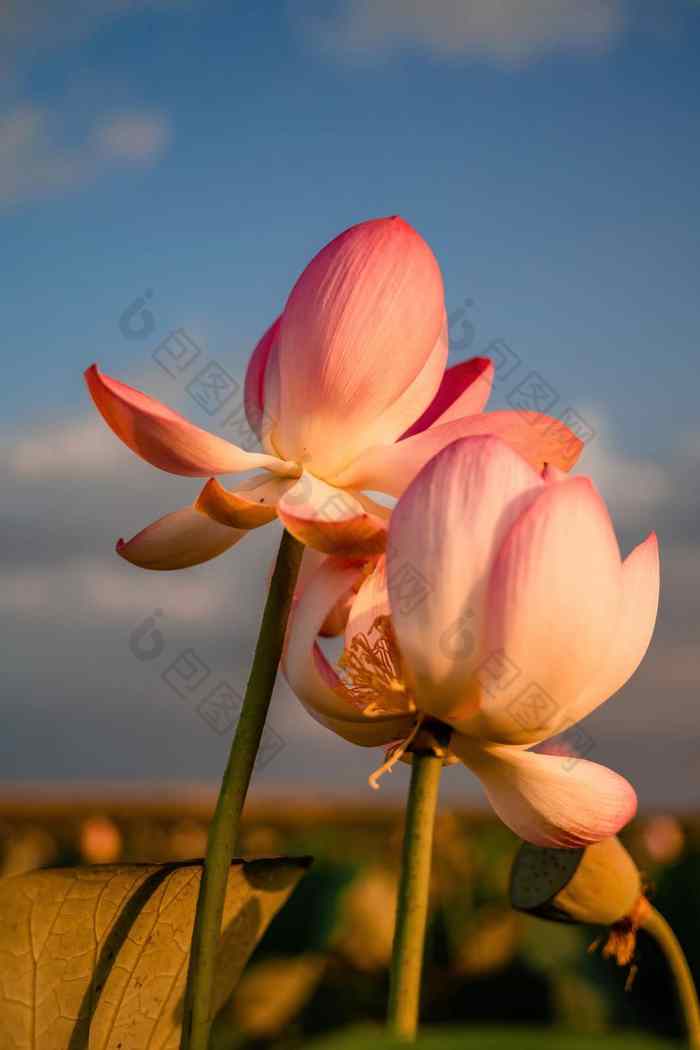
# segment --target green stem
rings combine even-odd
[[[415,1038],[418,1022],[421,980],[429,896],[433,833],[442,764],[442,759],[433,750],[422,750],[413,752],[410,788],[407,805],[390,979],[390,990],[387,1023],[392,1033],[409,1041]]]
[[[212,993],[225,894],[231,861],[237,845],[241,815],[260,743],[275,681],[297,577],[304,547],[285,530],[282,538],[266,602],[250,675],[241,712],[208,835],[208,845],[200,887],[192,940],[181,1045],[182,1050],[207,1050],[212,1020]]]
[[[695,984],[684,953],[671,927],[664,917],[655,908],[651,907],[641,925],[656,941],[662,950],[672,972],[684,1018],[688,1039],[688,1045],[695,1050],[700,1049],[700,1010]]]

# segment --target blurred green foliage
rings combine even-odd
[[[677,1050],[677,1044],[639,1036],[607,1036],[592,1042],[590,1038],[566,1033],[559,1030],[510,1028],[462,1028],[426,1031],[413,1045],[419,1050]],[[375,1031],[359,1029],[314,1042],[309,1049],[318,1050],[405,1050],[406,1042],[385,1037]]]
[[[431,915],[427,939],[422,1017],[430,1032],[417,1045],[428,1050],[487,1050],[507,1047],[570,1050],[642,1050],[666,1045],[648,1039],[681,1036],[681,1026],[664,961],[644,934],[639,934],[638,971],[630,992],[624,992],[627,973],[587,948],[601,931],[549,923],[512,912],[508,905],[508,872],[519,842],[498,821],[479,815],[442,810],[436,826]],[[216,1020],[215,1050],[335,1050],[390,1045],[375,1034],[333,1035],[343,1029],[383,1023],[386,1004],[396,884],[402,837],[402,811],[374,800],[368,805],[253,803],[248,812],[241,851],[244,857],[313,854],[314,867],[270,926],[234,995]],[[193,859],[204,852],[210,802],[84,799],[80,805],[34,804],[14,808],[0,798],[0,866],[4,874],[55,864],[178,860]],[[624,841],[653,886],[652,899],[674,926],[696,973],[700,971],[700,829],[696,822],[666,815],[639,819],[625,832]]]

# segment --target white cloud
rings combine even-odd
[[[608,503],[613,519],[618,526],[639,529],[647,532],[654,528],[654,512],[659,510],[671,496],[673,485],[673,478],[669,470],[659,463],[646,459],[639,459],[628,454],[617,445],[614,429],[600,414],[593,410],[585,409],[584,418],[595,429],[595,436],[586,447],[575,471],[591,477]]]
[[[144,602],[167,608],[169,622],[195,623],[201,628],[203,619],[213,623],[228,603],[226,583],[207,573],[150,573],[146,577],[142,571],[133,571],[116,556],[108,560],[78,557],[50,566],[24,566],[0,572],[0,611],[17,616],[28,616],[32,621],[53,620],[59,615],[93,625],[96,617],[102,623],[116,622],[137,623],[143,618]]]
[[[76,145],[67,143],[62,127],[63,120],[59,113],[25,101],[0,114],[0,206],[73,191],[91,183],[111,169],[124,165],[144,166],[153,164],[163,153],[170,139],[170,125],[164,114],[150,111],[125,112],[99,116],[83,141]]]
[[[14,476],[23,480],[78,479],[104,478],[124,463],[124,451],[102,420],[85,418],[75,421],[50,424],[36,429],[29,437],[21,438],[9,447],[7,458],[10,469]]]
[[[648,532],[654,528],[655,520],[654,515],[670,497],[673,486],[672,478],[660,463],[634,458],[603,444],[602,440],[596,440],[586,452],[584,460],[576,470],[577,474],[584,474],[591,477],[608,503],[615,523],[618,527],[638,529]]]
[[[83,179],[87,159],[78,149],[60,145],[53,139],[50,128],[50,116],[47,111],[28,103],[21,103],[0,116],[0,203],[13,203],[25,197],[33,197],[51,191],[63,190]]]
[[[146,109],[93,113],[91,127],[73,128],[70,111],[65,102],[50,108],[29,95],[23,96],[21,83],[24,73],[34,68],[45,51],[59,51],[87,38],[125,16],[147,11],[178,11],[195,6],[198,0],[95,0],[77,4],[71,0],[0,0],[0,79],[13,84],[12,96],[17,100],[0,112],[0,209],[30,200],[59,196],[86,187],[111,170],[124,167],[153,165],[162,155],[172,137],[169,121],[163,114]]]
[[[0,463],[7,464],[12,477],[22,482],[95,481],[111,488],[127,480],[130,488],[141,490],[139,479],[143,475],[152,488],[154,478],[175,481],[186,499],[188,480],[150,467],[116,437],[96,410],[85,388],[83,398],[86,409],[69,419],[56,419],[27,426],[19,433],[8,426],[0,434]],[[182,414],[196,425],[213,430],[210,418],[201,418],[204,414],[188,393],[184,385],[173,380],[149,357],[144,367],[137,367],[124,374],[118,372],[118,378]],[[206,326],[187,319],[186,331],[199,346],[207,345]],[[242,389],[243,374],[233,371]],[[223,437],[234,438],[219,427]]]
[[[154,113],[138,112],[117,114],[102,121],[95,129],[95,135],[98,148],[105,156],[130,163],[143,164],[152,164],[162,153],[170,141],[170,127],[168,121],[160,114]]]
[[[598,51],[610,45],[624,28],[622,0],[433,0],[429,4],[419,0],[345,0],[333,16],[307,18],[304,22],[319,45],[353,54],[391,50],[401,46],[417,47],[436,55],[478,57],[501,63],[518,63],[563,49]]]

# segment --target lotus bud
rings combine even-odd
[[[617,837],[610,837],[583,849],[577,850],[542,848],[524,842],[515,858],[511,872],[510,899],[514,909],[555,921],[598,925],[611,927],[609,938],[603,950],[604,957],[615,957],[621,966],[631,962],[634,954],[637,928],[643,924],[650,907],[644,893],[640,873],[632,858]]]

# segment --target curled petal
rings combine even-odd
[[[581,477],[545,486],[508,532],[495,560],[489,579],[487,625],[481,678],[483,686],[478,735],[493,742],[531,744],[556,734],[569,719],[568,710],[607,656],[618,622],[622,589],[622,570],[618,546],[605,504],[589,480]],[[502,660],[504,673],[496,685],[488,679],[489,660]],[[469,732],[469,727],[459,724],[460,731]]]
[[[195,505],[196,509],[218,523],[241,529],[252,529],[276,519],[278,501],[285,491],[294,484],[293,480],[274,478],[270,479],[269,475],[255,477],[244,483],[235,491],[226,490],[215,478],[211,478],[204,487]]]
[[[475,357],[447,369],[435,397],[423,414],[401,437],[404,439],[421,432],[435,425],[440,425],[453,420],[478,414],[482,411],[489,398],[493,382],[494,366],[488,358]]]
[[[326,617],[319,632],[322,637],[335,637],[343,633],[348,617],[350,607],[355,596],[355,590],[351,587],[348,592],[340,597]],[[295,604],[299,601],[304,590],[326,558],[322,553],[309,547],[304,547],[301,566],[297,579],[294,597]]]
[[[363,495],[340,490],[308,474],[305,474],[280,497],[277,506],[277,513],[287,529],[303,543],[324,553],[354,557],[376,554],[385,548],[390,511]]]
[[[197,477],[262,468],[287,476],[298,474],[298,467],[268,455],[249,453],[215,435],[211,434],[192,424],[178,413],[135,389],[101,373],[95,364],[85,371],[85,378],[92,397],[103,418],[118,437],[134,452],[152,465],[174,474]]]
[[[155,570],[172,570],[190,567],[207,561],[219,555],[240,541],[246,534],[246,530],[234,529],[218,524],[190,506],[166,515],[148,526],[128,541],[120,539],[116,546],[116,551],[122,558],[139,567]]]
[[[541,754],[510,747],[479,750],[462,737],[454,735],[450,747],[478,776],[497,815],[518,836],[538,846],[561,848],[581,848],[614,835],[634,817],[637,805],[636,793],[627,780],[604,766],[586,760]]]
[[[264,375],[264,415],[261,440],[264,448],[272,455],[279,455],[275,442],[275,430],[280,417],[281,390],[280,385],[279,354],[279,335],[269,353]]]
[[[283,662],[283,670],[290,687],[315,720],[351,742],[368,746],[378,746],[406,736],[414,719],[410,716],[366,715],[340,694],[341,681],[318,645],[317,638],[329,613],[343,597],[347,595],[363,576],[362,565],[337,558],[330,558],[325,560],[306,585],[290,616]]]
[[[281,315],[266,331],[254,349],[247,368],[244,385],[244,409],[249,425],[258,438],[263,438],[265,430],[271,426],[272,421],[265,418],[265,374],[271,352],[278,338]]]
[[[354,593],[349,592],[337,601],[333,608],[326,617],[318,633],[323,637],[336,637],[344,632],[352,605]]]
[[[376,446],[361,454],[334,479],[337,485],[385,492],[398,497],[422,467],[443,448],[462,437],[493,435],[499,437],[540,473],[547,462],[568,470],[573,466],[584,444],[565,424],[538,413],[519,411],[497,411],[469,417],[438,425],[392,445]]]
[[[629,554],[622,566],[622,597],[619,617],[605,660],[567,711],[565,724],[557,728],[557,733],[584,717],[624,686],[639,666],[649,646],[655,625],[658,607],[660,580],[658,541],[655,532],[651,534]]]
[[[386,556],[381,556],[371,571],[367,571],[371,563],[365,566],[366,577],[361,581],[351,603],[345,630],[345,646],[349,646],[358,634],[368,635],[379,616],[390,615],[389,595],[387,586],[386,563]]]
[[[480,695],[474,672],[481,660],[486,611],[486,589],[493,561],[508,530],[544,488],[541,478],[522,458],[498,438],[487,436],[458,440],[434,457],[412,482],[394,509],[390,525],[388,584],[395,631],[421,709],[451,722],[474,710]]]
[[[444,293],[438,264],[426,241],[402,219],[394,217],[364,222],[345,231],[316,255],[297,280],[283,312],[277,358],[280,413],[273,434],[274,444],[289,458],[303,462],[317,475],[329,478],[367,446],[368,434],[385,411],[415,382],[436,346],[444,318]],[[435,391],[421,390],[421,400],[416,402],[407,420],[420,415]]]
[[[305,547],[302,555],[302,559],[297,579],[295,590],[295,599],[299,597],[315,575],[317,571],[326,559],[322,553],[311,548]]]

